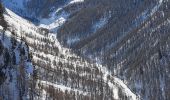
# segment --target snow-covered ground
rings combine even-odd
[[[0,99],[7,100],[18,100],[20,96],[20,98],[26,99],[28,94],[27,95],[27,90],[25,90],[24,94],[21,96],[20,94],[22,90],[26,89],[30,88],[28,86],[28,82],[30,78],[30,74],[31,76],[33,73],[33,67],[31,62],[29,61],[28,60],[28,56],[27,47],[24,42],[21,41],[20,38],[16,38],[14,34],[10,30],[6,30],[5,33],[4,37],[3,39],[2,27],[0,27],[0,42],[2,43],[1,47],[5,47],[4,48],[0,57],[1,71],[1,76],[3,72],[4,73],[6,78],[0,87],[0,97],[4,97]],[[18,84],[22,82],[25,83],[23,87],[21,89],[21,85]],[[23,54],[21,53],[21,49],[26,53]],[[22,77],[22,79],[20,80],[18,79]],[[7,18],[6,15],[5,18]],[[11,12],[10,14],[12,14]],[[14,39],[15,37],[15,41]],[[22,68],[22,72],[21,70]],[[3,66],[5,67],[2,67]]]
[[[67,17],[68,17],[69,14],[65,13],[67,12],[62,12],[61,14],[57,16],[58,12],[63,8],[60,8],[58,9],[50,15],[50,18],[46,18],[40,19],[40,23],[39,27],[47,28],[47,29],[51,30],[56,28],[60,26],[65,22]]]
[[[72,0],[72,2],[71,0],[69,4],[77,3],[84,2],[84,0]]]
[[[31,38],[26,36],[25,34],[31,34],[35,37],[40,38],[45,38],[47,37],[38,32],[40,26],[46,28],[51,29],[60,25],[60,21],[62,25],[63,23],[66,19],[61,16],[58,16],[60,17],[53,19],[53,18],[49,21],[53,22],[53,20],[55,20],[54,23],[50,24],[47,24],[46,21],[48,19],[44,20],[43,19],[44,23],[39,26],[38,27],[33,24],[30,22],[20,17],[8,9],[6,9],[8,14],[5,14],[5,18],[12,27],[11,30],[15,30],[19,39],[21,36],[25,36],[28,43],[31,43],[36,42],[39,44],[43,44],[43,42],[40,43],[38,39]],[[136,100],[137,98],[136,94],[133,93],[123,81],[116,77],[111,75],[108,70],[104,67],[98,64],[97,63],[97,67],[103,74],[103,80],[107,83],[112,90],[113,88],[113,95],[115,99],[119,99],[118,92],[118,88],[121,88],[124,94],[129,97],[130,100]],[[49,33],[48,35],[48,39],[52,42],[54,42],[53,46],[55,46],[59,48],[59,53],[64,55],[64,57],[62,60],[60,57],[60,60],[61,62],[66,63],[72,63],[76,69],[77,65],[81,67],[81,66],[83,67],[85,65],[91,66],[94,64],[89,64],[86,60],[85,63],[81,64],[81,60],[78,60],[73,62],[69,62],[68,59],[70,57],[76,57],[76,55],[68,51],[71,51],[67,48],[62,47],[58,41],[56,37],[56,34],[52,33]],[[89,95],[85,91],[78,89],[75,88],[73,89],[67,86],[61,84],[49,82],[47,81],[39,80],[39,83],[41,83],[44,85],[51,85],[64,91],[65,90],[71,91],[71,90],[76,92],[77,91],[85,95]],[[37,57],[36,54],[49,58],[52,62],[54,60],[58,62],[59,57],[51,54],[45,54],[45,53],[38,50],[36,50],[32,47],[30,47],[30,52],[34,53],[33,54],[33,60],[36,61],[40,59],[42,60],[42,59]],[[32,68],[28,68],[27,71],[28,73],[32,73],[33,69]],[[112,80],[109,80],[108,83],[107,82],[107,76],[112,76]],[[63,70],[70,71],[70,69],[63,67]],[[26,64],[28,67],[31,66],[33,65],[29,63]],[[77,74],[83,75],[87,74],[87,72],[85,73],[79,73]],[[54,68],[57,67],[52,65],[48,67]],[[75,73],[77,72],[75,71],[74,71]],[[47,92],[42,92],[45,93]],[[74,2],[76,2],[75,0]],[[46,60],[45,62],[47,62]],[[45,42],[44,43],[45,45]]]

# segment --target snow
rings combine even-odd
[[[151,16],[159,9],[163,2],[163,0],[159,0],[158,6],[157,4],[151,11],[150,16]]]
[[[162,5],[163,1],[164,0],[159,0],[158,4],[155,5],[152,9],[148,9],[144,11],[141,15],[136,18],[135,21],[136,26],[137,26],[142,22],[143,22],[149,18],[149,16],[153,16],[154,13],[157,12],[161,5]],[[163,16],[164,16],[164,12],[162,11]]]
[[[108,11],[108,14],[105,13],[103,16],[104,17],[102,17],[97,21],[96,21],[92,27],[92,28],[94,31],[95,32],[99,29],[103,27],[105,26],[103,25],[106,25],[111,17],[113,17],[111,15],[111,11]]]
[[[123,81],[122,81],[118,78],[114,77],[114,81],[123,88],[124,92],[128,95],[129,95],[129,98],[130,96],[132,100],[136,100],[137,98],[137,96],[133,93],[131,91],[127,86],[127,85],[124,84]]]
[[[3,30],[3,28],[4,27],[0,26],[0,30]]]
[[[163,0],[159,0],[159,4],[162,4],[163,2]]]
[[[20,37],[22,33],[21,32],[31,33],[35,35],[37,35],[35,36],[42,38],[40,37],[45,37],[43,35],[39,34],[37,34],[37,32],[38,28],[32,23],[28,21],[17,15],[8,9],[6,7],[6,10],[9,15],[5,15],[7,14],[3,15],[5,16],[5,20],[8,22],[11,22],[7,24],[11,25],[9,26],[14,26],[16,27],[12,27],[11,31],[12,30],[16,29],[15,30],[18,34],[17,33],[18,37]],[[33,41],[33,39],[26,38],[30,41]]]
[[[30,74],[33,74],[33,66],[31,62],[26,62],[26,67],[25,65],[26,69],[26,72]]]
[[[70,45],[74,43],[79,41],[81,39],[79,37],[75,37],[73,38],[68,38],[67,40],[67,44]]]
[[[17,80],[20,75],[21,75],[20,70],[21,64],[20,66],[21,61],[20,57],[20,49],[18,47],[21,43],[19,36],[21,35],[21,33],[20,29],[23,29],[25,31],[31,32],[31,31],[35,33],[36,32],[28,28],[33,27],[35,26],[29,22],[18,16],[14,13],[6,8],[6,14],[4,14],[5,19],[8,23],[10,27],[9,26],[9,30],[6,30],[5,33],[5,37],[3,41],[3,43],[4,47],[8,49],[8,52],[12,55],[13,52],[15,55],[16,61],[16,65],[13,65],[9,64],[6,69],[3,69],[7,77],[7,78],[2,86],[5,88],[0,88],[0,91],[4,91],[5,90],[7,92],[3,92],[2,95],[3,95],[5,100],[18,100],[19,95],[19,91],[20,87],[18,87],[18,80]],[[25,60],[27,66],[24,66],[26,70],[23,71],[28,73],[25,77],[24,76],[26,84],[24,84],[25,92],[24,96],[22,98],[25,100],[27,100],[23,98],[27,98],[28,84],[26,83],[28,82],[30,78],[28,77],[27,76],[33,72],[32,62],[27,62],[27,57],[23,56]],[[12,29],[13,31],[14,29],[17,34],[15,37],[15,38],[17,42],[16,48],[13,51],[11,48],[11,37],[13,37],[15,36],[11,34]],[[2,32],[0,32],[0,39],[2,39]],[[3,61],[3,60],[0,55],[0,62]],[[24,47],[26,45],[21,45],[21,47]],[[26,56],[28,56],[28,52],[26,52]],[[1,29],[3,28],[1,27],[0,27]]]
[[[6,8],[7,13],[10,15],[11,16],[9,16],[5,14],[4,17],[5,15],[5,20],[8,20],[6,21],[11,23],[9,23],[10,25],[13,24],[12,27],[14,24],[16,29],[17,27],[17,30],[22,29],[28,29],[30,27],[34,27],[33,23],[32,25],[31,22],[28,21],[17,15],[10,10]],[[28,30],[31,31],[33,30]]]
[[[79,94],[87,95],[88,93],[77,89],[73,89],[69,87],[63,86],[65,85],[60,85],[56,83],[56,84],[50,82],[44,81],[40,81],[39,79],[39,83],[46,85],[51,85],[55,87],[56,88],[60,88],[64,93],[67,89],[67,91],[72,91],[70,90],[77,92],[81,93]]]
[[[62,22],[61,24],[66,20],[64,16],[65,16],[65,14],[59,17],[52,16],[51,19],[44,19],[41,21],[45,23],[38,26],[38,27],[33,24],[30,22],[18,16],[12,12],[10,10],[6,9],[9,15],[5,15],[5,19],[8,21],[11,26],[15,26],[14,28],[18,29],[23,29],[22,31],[26,32],[27,33],[31,33],[37,37],[46,37],[35,31],[40,27],[44,27],[50,29],[55,28],[53,27],[58,27],[60,22]],[[109,71],[105,67],[98,64],[97,63],[98,69],[102,69],[101,70],[104,75],[103,74],[103,79],[106,83],[108,81],[109,86],[113,91],[115,100],[116,99],[119,99],[118,93],[118,89],[117,85],[118,85],[127,96],[132,97],[129,99],[134,100],[136,100],[137,96],[131,91],[123,81],[116,77],[112,77],[113,80],[112,81],[107,79],[107,76],[112,76]],[[65,58],[64,59],[60,59],[60,61],[64,62],[68,62],[67,56],[68,57],[73,57],[76,55],[69,52],[67,53],[65,52],[70,50],[67,48],[63,48],[58,41],[55,34],[49,33],[49,38],[50,40],[56,42],[53,44],[59,48],[60,55],[61,54],[63,54]],[[51,85],[64,91],[67,90],[71,91],[71,90],[82,93],[84,95],[88,95],[88,93],[78,89],[73,89],[71,88],[58,83],[53,83],[45,81],[39,80],[41,84]],[[56,60],[57,56],[56,58],[55,56],[50,54],[46,54],[37,50],[34,50],[34,48],[31,48],[34,54],[39,54],[44,56],[45,57],[50,58],[51,62],[52,60]],[[33,67],[31,63],[27,61],[26,65],[26,69],[27,73],[32,74],[33,72]],[[95,27],[99,28],[103,26],[105,22],[103,19],[97,23],[97,26]],[[82,62],[78,60],[74,62],[69,62],[72,63],[74,64],[72,65],[77,65],[77,63],[80,67],[84,66],[80,63]],[[80,39],[76,38],[69,41],[67,42],[72,43],[79,40]],[[28,38],[26,39],[30,42],[33,42],[34,40],[35,39]],[[36,61],[38,59],[40,59],[33,55],[33,59]],[[85,64],[90,66],[91,65],[87,62],[85,62]],[[68,68],[62,68],[65,70],[70,71]],[[19,30],[18,31],[18,35],[21,35]],[[39,42],[37,39],[37,43]],[[82,75],[85,73],[81,73]],[[113,84],[113,83],[113,82],[117,84]],[[46,94],[45,92],[42,93]],[[55,22],[52,21],[55,20]],[[55,66],[50,66],[53,67]]]
[[[103,27],[104,25],[108,23],[108,18],[104,17],[105,18],[102,18],[94,24],[92,28],[94,31],[95,32],[99,29]]]
[[[46,100],[46,96],[47,94],[45,90],[42,90],[42,97],[43,95],[42,100]]]
[[[25,3],[29,0],[2,0],[3,5],[8,8],[12,10],[14,12],[18,14],[26,16],[26,15],[30,16],[28,13],[24,4],[27,4]]]
[[[62,11],[62,8],[58,8],[57,10],[50,15],[50,18],[46,18],[40,19],[40,23],[39,27],[47,28],[47,29],[51,30],[60,26],[64,23],[69,15],[70,14],[65,13],[67,12],[62,12],[61,14],[57,15],[58,14],[61,9]]]
[[[107,76],[111,76],[116,84],[120,86],[125,94],[129,97],[130,97],[130,100],[138,100],[136,94],[133,93],[127,86],[123,81],[116,77],[112,76],[108,70],[107,71],[106,67],[104,67],[100,65],[99,66],[99,70],[100,68],[103,73],[104,73],[103,78],[106,83],[107,79]],[[118,90],[116,89],[114,84],[109,81],[109,86],[113,88],[113,93],[118,93]],[[114,94],[114,98],[118,98],[118,94]]]
[[[72,0],[69,4],[79,3],[84,2],[84,0]]]
[[[47,29],[53,29],[59,26],[65,22],[65,18],[64,17],[60,17],[59,19],[56,20],[52,20],[52,19],[50,20],[49,19],[43,19],[41,20],[41,24],[39,25],[39,27],[47,28]],[[51,24],[50,22],[52,22]],[[50,24],[49,23],[50,23]],[[49,25],[48,24],[49,24]]]
[[[170,23],[170,19],[167,19],[168,23]]]

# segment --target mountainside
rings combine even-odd
[[[72,48],[74,52],[88,59],[106,65],[113,75],[115,75],[122,79],[126,81],[131,90],[140,95],[141,99],[152,100],[168,100],[169,98],[170,81],[169,52],[169,39],[170,19],[169,21],[170,13],[170,2],[167,0],[151,0],[153,1],[145,0],[121,0],[117,1],[111,0],[100,0],[99,2],[93,3],[94,5],[83,8],[77,12],[66,21],[64,25],[59,28],[57,32],[57,37],[61,43],[67,47]]]
[[[7,96],[3,89],[0,89],[0,98],[7,99],[8,100],[8,97],[13,97],[18,100],[19,95],[24,94],[21,96],[25,99],[48,100],[170,100],[170,54],[170,42],[169,44],[170,36],[170,1],[166,0],[85,0],[2,0],[2,2],[6,8],[6,12],[4,14],[4,19],[8,24],[8,28],[3,28],[5,24],[1,24],[1,35],[0,49],[9,53],[12,58],[13,54],[10,52],[16,52],[16,64],[10,64],[10,66],[15,66],[10,69],[1,69],[0,71],[2,78],[0,76],[0,85],[8,83],[5,89],[9,91]],[[16,82],[29,82],[23,88],[19,87],[20,91],[13,93],[18,88],[9,89],[12,83],[15,86]],[[20,75],[20,66],[25,66],[24,68],[26,76]],[[10,42],[11,37],[13,41],[17,41],[14,48]],[[8,78],[10,73],[14,74],[12,79],[9,83]],[[1,53],[0,59],[6,59],[5,53]],[[16,49],[18,48],[24,48],[25,55],[22,55],[23,49]],[[21,77],[24,81],[20,79],[16,80],[17,75]],[[9,39],[3,40],[4,34],[5,32],[5,37]],[[27,68],[32,70],[27,73]],[[5,64],[5,60],[0,63]]]
[[[25,18],[34,22],[35,23],[37,23],[42,20],[40,19],[47,18],[51,17],[51,13],[55,12],[57,8],[58,9],[59,9],[70,4],[78,3],[83,1],[85,0],[2,0],[2,2],[5,6],[6,7],[9,9],[10,9],[17,14]]]
[[[29,49],[28,45],[24,42],[23,43],[22,39],[17,37],[17,35],[12,27],[8,27],[8,23],[4,20],[7,18],[3,16],[3,13],[4,11],[1,5],[0,6],[0,29],[0,99],[3,100],[15,100],[28,99],[29,97],[31,86],[30,88],[31,80],[33,73],[33,66],[31,62],[31,58],[29,53]]]
[[[6,86],[7,93],[2,90],[0,92],[2,93],[0,97],[6,100],[13,98],[14,100],[23,99],[33,99],[40,100],[45,99],[49,100],[53,99],[58,100],[68,100],[72,99],[74,100],[78,99],[85,100],[89,99],[92,100],[100,100],[126,99],[135,100],[139,97],[132,92],[125,84],[123,81],[116,77],[111,75],[109,71],[105,67],[100,65],[96,63],[90,63],[75,54],[69,49],[62,47],[59,42],[58,42],[54,33],[49,33],[46,29],[36,26],[30,22],[20,17],[12,12],[8,9],[6,9],[6,13],[4,15],[5,21],[8,22],[8,29],[4,34],[7,35],[8,31],[13,31],[8,33],[14,34],[16,38],[13,40],[19,40],[26,43],[29,48],[29,52],[32,59],[30,60],[26,60],[26,64],[24,64],[21,59],[17,61],[19,65],[15,66],[16,69],[23,68],[27,71],[26,69],[28,67],[28,72],[33,74],[30,76],[19,74],[16,73],[23,72],[22,70],[15,70],[12,80],[12,82],[7,82],[10,84]],[[17,75],[22,78],[21,85],[22,87],[15,89],[15,87],[21,79],[16,79]],[[30,63],[27,67],[27,61],[31,61],[35,67],[32,66],[30,70]],[[8,79],[1,80],[5,83]],[[19,55],[18,53],[16,59],[19,59]],[[8,78],[11,76],[3,76]],[[21,91],[16,92],[17,89]],[[20,53],[22,51],[16,51]],[[28,55],[28,51],[23,51],[27,52]],[[9,38],[13,36],[9,36]],[[26,65],[26,68],[24,66]],[[4,73],[7,74],[7,72]],[[8,93],[8,95],[5,94]],[[7,43],[9,42],[4,42]]]

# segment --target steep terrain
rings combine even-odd
[[[84,1],[85,0],[2,0],[2,2],[5,6],[6,7],[9,9],[10,9],[17,14],[25,18],[34,22],[34,23],[38,23],[41,19],[46,18],[47,18],[51,17],[51,13],[55,12],[57,8],[58,9],[59,9],[70,4],[80,3]]]
[[[93,60],[97,62],[105,65],[113,74],[126,81],[128,85],[133,91],[141,96],[141,99],[152,100],[169,100],[170,79],[169,58],[169,35],[170,23],[169,19],[170,15],[170,2],[167,0],[121,0],[117,1],[111,0],[100,0],[98,1],[96,0],[96,3],[91,3],[94,5],[83,8],[78,11],[67,20],[64,25],[59,28],[57,32],[57,36],[60,42],[67,47],[71,48],[78,54],[90,60]]]
[[[28,45],[24,42],[23,43],[22,39],[17,37],[17,35],[12,27],[7,27],[8,25],[6,21],[5,22],[5,17],[3,16],[3,12],[4,12],[2,7],[1,5],[0,10],[1,14],[0,15],[0,38],[0,99],[3,100],[14,100],[29,99],[30,91],[31,87],[29,86],[31,85],[30,81],[32,77],[33,73],[33,67],[31,61],[31,59],[29,53],[29,49]]]
[[[7,23],[8,21],[9,29],[10,33],[15,35],[15,40],[21,41],[26,44],[29,48],[26,54],[30,53],[30,57],[32,58],[32,62],[35,67],[36,68],[32,69],[34,67],[29,68],[31,62],[27,64],[23,64],[21,59],[16,61],[20,64],[15,68],[20,68],[19,65],[21,65],[21,67],[28,64],[28,72],[32,73],[31,78],[28,73],[28,78],[24,75],[18,75],[25,81],[21,82],[25,87],[19,88],[19,90],[25,89],[22,95],[22,96],[16,94],[21,92],[13,92],[16,90],[14,87],[18,82],[15,75],[21,70],[15,70],[13,81],[17,81],[17,82],[8,82],[14,84],[13,88],[10,89],[11,84],[7,85],[7,92],[1,91],[2,95],[1,95],[3,99],[7,99],[12,98],[18,100],[17,98],[42,100],[43,99],[52,100],[50,99],[59,100],[88,100],[86,99],[95,100],[109,100],[117,99],[117,100],[121,99],[134,100],[138,99],[138,96],[131,91],[126,85],[123,81],[116,77],[111,75],[110,71],[105,67],[96,63],[90,63],[81,57],[75,54],[69,49],[62,47],[56,38],[56,33],[50,33],[47,29],[36,26],[30,22],[18,16],[8,9],[6,9],[6,13],[3,15]],[[10,39],[11,35],[8,36],[8,30],[5,33]],[[15,54],[17,55],[16,59],[20,59],[19,54]],[[13,72],[9,72],[10,75]],[[30,61],[29,59],[25,62]],[[18,79],[20,81],[21,79]],[[5,94],[8,93],[8,95]],[[6,45],[8,44],[3,44]],[[31,72],[30,71],[31,68]]]
[[[169,53],[170,51],[169,47],[170,33],[169,35],[170,23],[170,1],[166,0],[96,0],[43,0],[41,5],[39,5],[40,0],[34,0],[24,1],[12,0],[13,2],[9,0],[3,0],[4,5],[19,15],[27,19],[31,19],[32,23],[16,15],[9,10],[5,17],[10,26],[13,26],[18,36],[23,38],[30,48],[33,58],[32,62],[36,66],[35,69],[36,74],[33,79],[35,83],[35,90],[32,90],[32,98],[39,99],[76,100],[122,100],[136,99],[147,100],[170,100],[170,71],[169,63],[170,57]],[[23,14],[20,10],[21,10],[25,13]],[[33,25],[36,23],[37,26]]]
[[[49,33],[48,33],[44,30],[38,28],[32,24],[30,24],[24,21],[22,21],[23,19],[18,17],[18,16],[11,14],[10,13],[11,18],[8,19],[8,16],[6,16],[8,22],[11,20],[10,24],[14,26],[19,26],[15,28],[18,29],[21,27],[21,29],[27,29],[26,31],[22,30],[22,34],[21,34],[25,41],[27,41],[33,56],[33,64],[36,65],[37,76],[36,77],[37,85],[38,85],[36,90],[33,90],[40,94],[34,94],[33,98],[34,97],[39,99],[42,98],[52,99],[52,98],[57,100],[57,98],[70,100],[71,98],[74,99],[79,98],[83,100],[86,99],[113,99],[124,98],[135,99],[137,98],[128,88],[122,81],[118,79],[111,76],[105,68],[99,65],[94,64],[90,64],[81,58],[73,54],[67,49],[62,47],[57,40],[55,34]],[[44,93],[46,94],[45,96],[44,98]],[[106,70],[101,70],[104,69]]]

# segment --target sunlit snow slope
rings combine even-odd
[[[5,25],[0,26],[0,99],[3,100],[22,100],[20,99],[26,100],[31,98],[29,97],[31,86],[30,88],[31,81],[33,74],[33,67],[29,53],[29,48],[26,42],[22,41],[22,40],[17,34],[14,27],[10,25],[5,31],[4,28]],[[6,15],[5,18],[7,20],[10,15]],[[13,13],[10,13],[8,10],[9,14],[11,14]],[[0,21],[1,23],[2,21],[2,20]],[[8,22],[11,23],[11,21]]]
[[[73,53],[69,49],[62,47],[56,38],[56,34],[52,33],[45,29],[36,26],[30,22],[18,16],[8,9],[6,9],[8,14],[5,14],[5,19],[9,24],[12,30],[16,31],[18,37],[22,38],[28,45],[30,49],[29,52],[31,52],[33,57],[32,61],[35,68],[36,74],[33,79],[35,83],[34,85],[35,89],[31,91],[33,92],[31,97],[39,100],[42,99],[46,99],[51,100],[49,99],[61,100],[65,99],[70,100],[70,99],[77,100],[85,100],[89,99],[102,100],[111,100],[115,99],[117,100],[121,99],[134,100],[139,99],[137,95],[132,92],[126,85],[123,81],[116,77],[111,75],[109,71],[105,67],[100,65],[96,63],[88,63],[87,61]]]

